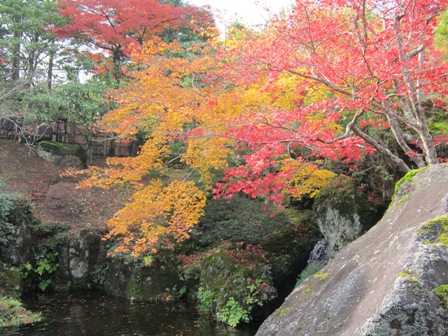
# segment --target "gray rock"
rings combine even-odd
[[[84,229],[84,230],[71,234],[68,239],[66,244],[61,249],[59,254],[60,260],[60,267],[57,271],[56,275],[60,283],[70,282],[72,286],[83,288],[92,283],[94,271],[98,265],[104,263],[106,258],[106,249],[105,242],[102,241],[103,234],[97,230]]]
[[[405,189],[397,194],[393,203],[381,221],[365,234],[345,247],[315,276],[305,281],[288,296],[283,305],[266,320],[260,328],[257,335],[311,335],[338,335],[342,336],[365,335],[448,335],[447,308],[434,292],[438,287],[448,283],[448,256],[447,247],[438,241],[441,234],[446,234],[446,199],[448,195],[448,164],[440,164],[419,172],[410,183],[403,183]]]
[[[346,177],[340,176],[317,195],[313,209],[316,220],[320,231],[327,242],[327,248],[328,258],[332,258],[336,253],[349,243],[360,236],[374,225],[379,218],[381,207],[375,208],[369,200],[366,194],[360,191],[353,181]]]
[[[318,263],[323,264],[327,264],[329,259],[328,252],[328,241],[325,239],[320,239],[316,244],[313,249],[308,260],[308,264]]]

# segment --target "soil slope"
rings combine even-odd
[[[61,177],[62,168],[46,161],[39,157],[27,145],[8,140],[0,140],[0,177],[6,184],[0,191],[17,194],[29,200],[34,204],[36,215],[44,221],[69,225],[75,231],[85,227],[96,227],[104,229],[109,219],[125,204],[131,193],[130,189],[121,187],[113,188],[107,190],[96,188],[78,189],[77,184],[82,177],[73,178]],[[94,165],[104,165],[104,159],[99,158],[95,160]]]

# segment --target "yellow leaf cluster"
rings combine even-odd
[[[114,237],[121,243],[115,252],[131,252],[136,257],[146,252],[156,253],[158,244],[163,240],[167,242],[179,242],[189,237],[189,232],[203,214],[203,209],[205,205],[205,194],[191,182],[182,182],[175,180],[165,187],[161,181],[154,181],[134,194],[133,201],[118,212],[108,223],[111,232],[105,237],[108,239]]]
[[[304,162],[300,162],[292,159],[285,159],[281,167],[281,171],[290,173],[290,177],[287,182],[288,188],[285,188],[284,192],[300,199],[305,196],[312,198],[323,188],[327,186],[333,178],[337,176],[335,173],[325,169],[319,169],[316,165]]]
[[[227,159],[232,152],[230,145],[233,141],[222,137],[213,136],[211,137],[206,137],[191,139],[188,143],[188,147],[186,152],[182,158],[182,161],[198,172],[200,175],[200,180],[204,185],[206,189],[212,189],[212,174],[217,170],[227,168],[228,164]]]

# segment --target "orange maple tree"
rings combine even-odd
[[[114,100],[120,104],[119,108],[108,113],[102,120],[101,127],[106,131],[115,131],[125,140],[134,137],[139,133],[144,133],[146,138],[138,156],[125,158],[108,158],[108,169],[91,168],[91,178],[83,184],[107,187],[119,183],[133,183],[138,190],[130,203],[109,222],[110,232],[109,237],[118,237],[121,242],[118,252],[131,251],[137,256],[146,251],[155,252],[159,243],[169,244],[175,241],[179,242],[188,237],[191,227],[197,223],[202,215],[205,204],[205,193],[211,189],[213,172],[226,166],[229,149],[225,145],[231,141],[209,133],[204,141],[204,136],[193,136],[194,132],[203,135],[215,115],[211,118],[209,98],[223,91],[220,86],[204,84],[203,79],[205,71],[215,68],[216,64],[212,58],[213,46],[208,43],[192,47],[191,53],[200,56],[188,57],[172,56],[183,53],[177,42],[169,43],[155,38],[146,43],[141,52],[133,54],[132,61],[142,70],[132,73],[133,80],[118,90],[110,93]],[[168,169],[175,160],[188,168],[180,170]],[[176,152],[172,145],[177,142],[185,143],[185,148],[180,152]],[[200,132],[199,125],[203,125]]]
[[[129,182],[135,184],[139,190],[131,203],[110,222],[112,236],[120,238],[121,244],[119,251],[132,251],[137,255],[147,251],[155,252],[158,243],[186,240],[189,230],[199,221],[206,198],[220,172],[224,174],[214,189],[215,197],[230,197],[236,193],[244,193],[253,197],[261,196],[278,204],[288,195],[313,197],[335,174],[325,168],[330,161],[342,161],[351,165],[353,169],[364,156],[377,151],[404,173],[412,168],[439,163],[436,150],[438,140],[429,132],[426,109],[443,109],[443,98],[448,88],[445,81],[448,68],[433,45],[433,33],[438,13],[445,9],[448,0],[416,1],[318,1],[299,0],[290,15],[276,20],[263,32],[233,32],[225,42],[208,41],[185,52],[177,43],[167,43],[159,39],[152,39],[132,58],[136,71],[131,82],[112,94],[121,107],[105,116],[101,126],[128,138],[142,132],[147,138],[136,158],[111,158],[107,170],[92,169],[92,178],[87,182],[107,187],[112,184]],[[394,152],[368,132],[372,128],[393,134],[402,153]],[[185,168],[177,171],[167,168],[174,162],[180,162]],[[175,144],[185,146],[180,151]]]

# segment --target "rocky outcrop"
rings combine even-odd
[[[327,253],[329,258],[333,257],[335,254],[350,242],[356,239],[373,226],[380,218],[382,211],[381,207],[375,207],[373,203],[369,202],[367,195],[358,188],[349,177],[341,175],[320,192],[316,198],[313,209],[320,231],[325,238],[327,246]]]
[[[97,271],[102,279],[102,285],[105,292],[111,295],[124,298],[133,301],[146,301],[150,302],[165,301],[172,301],[177,299],[178,293],[182,285],[178,269],[178,262],[171,254],[163,255],[159,254],[150,265],[146,265],[143,260],[137,260],[129,256],[109,258]]]
[[[447,307],[448,279],[448,218],[448,165],[444,164],[431,167],[416,174],[412,172],[404,178],[391,206],[381,221],[364,235],[348,245],[334,257],[327,266],[292,292],[281,307],[268,318],[259,329],[257,335],[338,335],[342,336],[365,335],[448,335]]]
[[[48,141],[41,141],[37,149],[37,154],[42,158],[47,161],[55,164],[63,168],[70,168],[81,169],[85,167],[87,158],[85,152],[79,144],[71,144]]]
[[[106,245],[102,238],[104,234],[97,230],[91,230],[86,229],[73,233],[67,236],[67,242],[60,248],[59,253],[60,268],[57,270],[56,275],[59,285],[67,283],[76,288],[86,288],[94,282],[95,271],[99,265],[105,263],[106,259]]]
[[[38,221],[33,213],[31,204],[24,199],[11,197],[10,200],[10,207],[7,218],[8,230],[0,230],[1,237],[4,241],[0,246],[0,259],[12,265],[17,266],[25,263],[32,259],[35,245],[32,229],[32,227],[36,225]]]

